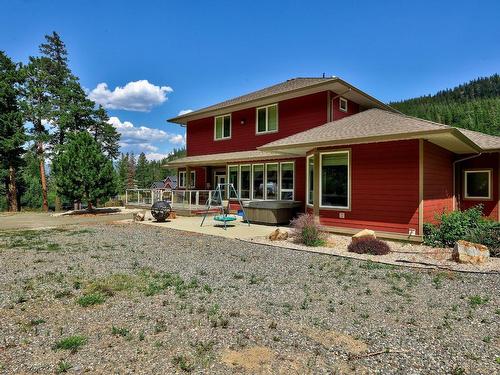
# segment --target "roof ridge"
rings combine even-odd
[[[374,110],[378,110],[386,112],[391,115],[403,117],[414,120],[416,120],[428,123],[434,125],[449,129],[450,128],[456,128],[456,127],[444,124],[429,120],[420,118],[415,116],[408,115],[400,112],[398,113],[393,112],[385,110],[386,109],[376,108],[371,108],[363,112]]]

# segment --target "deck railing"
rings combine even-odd
[[[125,199],[126,205],[131,205],[144,206],[151,205],[156,202],[162,200],[166,200],[170,201],[174,209],[197,210],[205,208],[207,200],[211,200],[213,205],[218,205],[214,200],[214,190],[178,190],[156,189],[127,189],[126,192]]]

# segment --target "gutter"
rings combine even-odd
[[[478,157],[482,155],[484,153],[480,152],[476,154],[456,160],[452,163],[453,173],[453,211],[457,211],[457,205],[456,186],[456,168],[457,164],[467,160],[473,159]]]

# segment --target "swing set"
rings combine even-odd
[[[206,204],[206,208],[200,227],[202,227],[208,214],[214,209],[218,209],[219,213],[212,218],[217,222],[222,223],[225,231],[227,228],[227,223],[229,223],[237,220],[237,215],[230,215],[230,199],[227,200],[227,206],[225,207],[223,203],[223,193],[227,191],[230,198],[233,193],[237,200],[242,210],[243,214],[243,218],[248,224],[250,227],[250,222],[247,217],[241,200],[235,188],[234,187],[233,183],[218,183],[215,192],[213,196],[207,199]]]

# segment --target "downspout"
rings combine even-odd
[[[456,165],[461,162],[472,159],[476,158],[482,155],[482,151],[480,153],[456,160],[453,163],[453,210],[454,212],[457,208],[457,204],[456,187]]]

